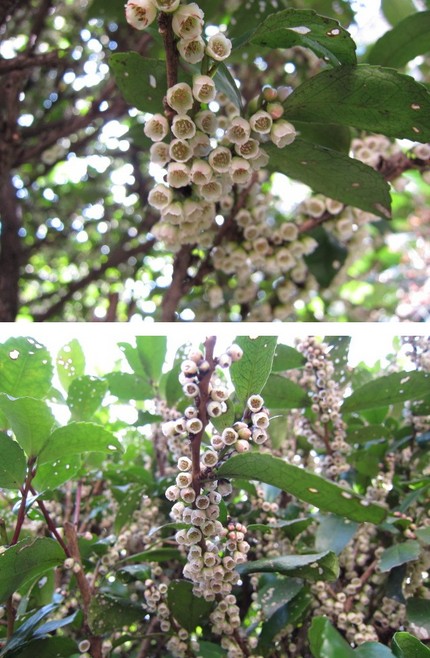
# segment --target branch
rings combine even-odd
[[[167,87],[170,88],[176,84],[178,79],[178,64],[179,58],[172,27],[172,15],[162,12],[160,12],[158,19],[159,32],[163,39],[164,48],[166,59]],[[163,101],[166,116],[171,120],[176,113],[167,103],[166,98]]]

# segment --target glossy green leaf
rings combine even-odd
[[[287,520],[278,520],[275,522],[268,525],[259,523],[252,523],[247,526],[249,531],[270,532],[274,529],[278,529],[290,539],[292,540],[309,526],[313,521],[313,517],[306,517]]]
[[[394,658],[394,656],[390,649],[386,646],[377,642],[364,642],[357,647],[354,651],[354,658]]]
[[[268,168],[271,172],[279,172],[308,185],[316,192],[322,193],[329,197],[385,218],[389,218],[391,213],[391,202],[388,184],[378,172],[361,162],[336,151],[304,141],[298,137],[292,144],[280,149],[273,144],[269,143],[263,146],[270,158]]]
[[[273,13],[266,17],[261,24],[257,24],[254,30],[238,38],[235,43],[235,47],[248,43],[271,48],[288,48],[299,46],[310,49],[318,56],[335,66],[342,64],[356,64],[355,44],[347,30],[341,27],[337,20],[324,16],[318,15],[315,11],[290,8]]]
[[[122,451],[122,445],[113,434],[99,425],[88,422],[72,422],[65,426],[56,429],[51,435],[47,444],[40,454],[38,459],[39,463],[54,462],[58,459],[64,459],[68,457],[87,452],[105,452],[110,454],[114,454],[118,451]]]
[[[263,623],[256,652],[262,656],[270,654],[273,647],[273,643],[276,636],[289,625],[295,626],[300,624],[312,602],[312,595],[310,594],[309,587],[305,585],[299,593],[290,601],[285,605],[276,611],[268,620]]]
[[[51,411],[46,402],[42,400],[28,397],[24,397],[16,399],[2,393],[0,395],[0,411],[2,411],[8,420],[17,441],[28,457],[35,457],[40,453],[46,443],[51,432],[55,424],[55,420]]]
[[[139,357],[144,367],[145,371],[152,382],[158,382],[161,376],[163,366],[165,359],[167,347],[167,336],[138,336],[136,339],[136,346]]]
[[[136,374],[124,372],[113,372],[108,374],[106,378],[110,392],[121,400],[128,401],[132,399],[135,400],[142,400],[154,397],[154,390],[147,379]]]
[[[420,556],[421,550],[419,542],[414,540],[410,540],[402,543],[395,544],[385,549],[380,558],[379,567],[382,572],[390,571],[393,568],[411,561],[417,560]]]
[[[258,589],[257,596],[257,601],[261,608],[265,619],[269,619],[277,610],[293,599],[303,588],[303,583],[301,579],[292,578],[277,574],[273,574],[268,577],[266,582],[262,587]]]
[[[91,629],[94,634],[112,633],[112,629],[118,629],[124,626],[128,626],[142,618],[142,609],[141,605],[131,603],[129,600],[119,599],[104,593],[97,593],[91,600],[88,613],[88,622]]]
[[[387,32],[374,44],[369,53],[367,58],[369,63],[396,68],[402,67],[419,55],[430,52],[430,11],[424,11],[409,15],[391,30]]]
[[[144,57],[136,52],[112,54],[109,59],[109,64],[121,93],[129,104],[144,112],[158,113],[163,106],[162,101],[167,89],[166,66],[164,61]]]
[[[307,407],[311,405],[311,401],[306,391],[297,384],[289,379],[281,375],[273,374],[269,377],[262,391],[262,395],[266,406],[272,411]]]
[[[314,123],[304,122],[295,119],[294,125],[300,136],[304,140],[327,148],[347,154],[349,153],[351,141],[351,128],[335,124]]]
[[[172,560],[179,561],[179,562],[183,561],[183,557],[177,548],[165,548],[161,548],[149,549],[145,551],[131,555],[124,559],[128,562],[137,560],[141,561],[160,562],[164,562]]]
[[[52,539],[43,537],[32,540],[26,539],[0,553],[0,602],[4,602],[12,593],[25,584],[41,575],[46,571],[61,564],[65,558],[64,552],[58,543]]]
[[[218,91],[224,93],[235,106],[240,109],[242,108],[242,99],[238,88],[233,77],[228,68],[222,61],[217,66],[216,72],[213,78]]]
[[[353,412],[380,407],[406,401],[419,399],[428,393],[430,382],[430,373],[417,371],[412,372],[402,371],[377,378],[365,384],[361,387],[355,390],[349,397],[344,400],[342,407],[342,412]]]
[[[206,658],[225,658],[227,655],[225,650],[218,645],[211,642],[199,641],[199,650],[200,654]]]
[[[42,620],[46,617],[53,611],[57,609],[58,605],[54,603],[50,603],[40,608],[20,625],[9,639],[5,648],[0,654],[0,656],[4,654],[15,650],[19,648],[28,640],[32,637],[33,633]]]
[[[430,544],[430,527],[426,526],[428,527],[417,528],[415,532],[416,535],[419,540],[425,544]]]
[[[183,580],[177,580],[171,582],[168,588],[167,600],[170,611],[180,625],[190,632],[194,631],[196,627],[208,619],[210,613],[213,607],[213,603],[206,601],[202,598],[195,596],[192,591],[193,585],[191,582]]]
[[[320,518],[320,522],[317,529],[315,537],[315,550],[320,551],[330,550],[338,555],[353,537],[359,525],[351,521],[335,515],[328,515]]]
[[[413,0],[382,0],[381,4],[381,8],[385,18],[392,25],[396,25],[409,15],[416,12],[416,8]]]
[[[141,503],[143,494],[142,487],[138,486],[139,487],[131,487],[127,492],[117,508],[114,524],[114,531],[117,535],[125,524],[129,524],[134,512],[138,509]]]
[[[240,574],[244,574],[266,572],[272,573],[273,572],[314,581],[321,580],[336,580],[339,575],[339,566],[338,561],[334,553],[325,550],[325,552],[305,555],[283,555],[271,558],[265,558],[246,562],[236,567]]]
[[[294,348],[284,344],[278,343],[275,353],[272,366],[272,372],[282,372],[291,369],[302,368],[306,362],[304,355]]]
[[[34,339],[26,337],[12,337],[0,346],[0,391],[15,397],[27,397],[42,398],[50,391],[53,370],[51,356],[47,348]]]
[[[270,374],[277,341],[276,336],[262,336],[254,338],[240,336],[235,339],[235,343],[239,345],[243,350],[243,357],[238,361],[233,363],[230,370],[231,377],[240,403],[244,405],[251,394],[260,394]]]
[[[386,438],[387,432],[386,428],[382,425],[362,425],[364,426],[352,427],[348,427],[346,439],[350,443],[364,443],[377,439]]]
[[[354,658],[354,652],[350,645],[334,627],[326,617],[319,616],[313,618],[308,634],[312,655],[316,658]]]
[[[350,490],[338,486],[323,478],[269,454],[246,453],[233,456],[219,468],[217,472],[218,476],[228,478],[240,478],[261,481],[279,488],[323,510],[360,522],[368,521],[374,523],[380,523],[387,515],[386,509],[362,499]]]
[[[22,485],[24,481],[26,473],[26,459],[23,451],[19,444],[6,434],[0,431],[0,488],[11,489],[19,489]]]
[[[71,383],[68,392],[67,403],[71,411],[71,416],[73,420],[80,421],[90,420],[100,406],[107,391],[107,382],[99,378],[87,375],[83,375],[74,379]]]
[[[424,86],[409,76],[401,74],[392,69],[364,64],[353,67],[344,66],[324,71],[301,84],[284,101],[285,117],[293,122],[295,118],[301,121],[332,123],[335,116],[337,123],[396,137],[423,142],[430,140],[430,95]]]
[[[328,288],[346,260],[349,251],[330,233],[322,227],[318,227],[309,232],[309,235],[317,241],[318,246],[312,253],[304,257],[305,262],[309,270],[317,280],[321,287]]]
[[[31,481],[37,491],[42,491],[49,490],[53,491],[66,482],[76,476],[82,462],[80,454],[70,455],[63,458],[55,460],[54,465],[50,462],[38,464],[35,478]]]
[[[408,621],[414,624],[418,627],[424,628],[430,634],[430,600],[413,597],[406,600],[406,610]]]
[[[78,645],[71,638],[58,636],[33,640],[20,647],[15,651],[4,654],[6,658],[38,658],[66,658],[70,657],[75,658],[79,653]]]
[[[410,633],[402,631],[404,632],[396,632],[393,637],[392,642],[392,648],[393,652],[397,658],[430,658],[430,648],[429,648]]]
[[[84,375],[85,369],[85,356],[81,346],[77,339],[73,339],[61,348],[57,356],[56,363],[57,373],[62,386],[67,391],[74,378]]]

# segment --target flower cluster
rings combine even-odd
[[[219,358],[207,360],[200,350],[191,351],[181,364],[180,380],[184,394],[193,401],[185,410],[182,419],[167,421],[161,430],[168,437],[180,437],[187,449],[177,460],[177,475],[174,483],[166,489],[166,496],[173,504],[170,515],[173,520],[187,525],[176,531],[175,540],[186,554],[187,560],[183,570],[184,576],[192,582],[194,594],[214,603],[210,618],[213,633],[222,636],[221,644],[228,652],[229,658],[243,656],[234,635],[240,625],[239,609],[231,589],[240,579],[235,567],[246,561],[250,546],[246,539],[246,526],[239,522],[230,521],[225,526],[221,520],[221,500],[232,493],[232,486],[228,480],[215,478],[214,469],[232,454],[248,451],[253,443],[258,445],[267,441],[268,436],[269,414],[260,395],[250,395],[242,419],[219,432],[213,431],[210,440],[210,445],[206,444],[196,465],[195,451],[189,456],[189,446],[201,439],[207,423],[225,413],[230,393],[225,379],[217,372],[216,365],[224,369],[243,356],[240,346],[232,345]]]
[[[129,23],[135,27],[142,29],[154,19],[157,10],[172,13],[172,27],[179,56],[189,63],[196,64],[206,57],[213,65],[205,68],[205,73],[194,75],[192,83],[179,82],[167,89],[166,100],[168,110],[166,114],[156,113],[145,122],[144,132],[153,142],[150,150],[151,162],[164,169],[164,182],[156,184],[149,194],[147,202],[161,214],[160,222],[154,227],[154,234],[170,247],[186,244],[197,244],[202,247],[211,246],[218,227],[216,220],[226,208],[226,202],[231,209],[237,189],[251,185],[254,173],[268,164],[268,157],[261,144],[269,140],[281,148],[291,143],[297,135],[294,126],[283,118],[282,96],[273,88],[264,89],[259,102],[259,108],[247,118],[241,116],[238,106],[217,89],[214,77],[218,63],[230,55],[232,43],[222,32],[209,37],[206,43],[202,35],[204,13],[195,2],[185,5],[170,1],[130,0],[126,6],[126,16]],[[218,116],[219,107],[224,105],[225,113]]]

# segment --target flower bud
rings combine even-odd
[[[206,53],[213,59],[217,61],[221,61],[225,59],[229,56],[231,52],[232,46],[231,40],[227,38],[221,32],[209,38],[208,43],[206,49]]]
[[[267,134],[270,132],[273,122],[271,115],[267,112],[260,110],[251,116],[249,122],[252,130],[260,134]]]
[[[201,159],[194,159],[191,168],[191,179],[194,184],[198,185],[202,185],[209,182],[212,178],[213,174],[213,171],[211,167],[205,160]]]
[[[152,144],[150,148],[150,157],[151,163],[157,164],[163,167],[170,161],[169,149],[169,145],[163,142],[157,142]]]
[[[153,141],[156,142],[162,141],[169,131],[169,125],[167,119],[164,115],[157,113],[147,120],[144,127],[144,131],[145,135]]]
[[[167,181],[170,186],[176,188],[184,187],[190,184],[191,180],[189,167],[181,162],[170,162],[167,168]]]
[[[191,87],[186,83],[177,83],[167,90],[166,98],[168,105],[178,113],[183,114],[192,108],[193,104],[193,99]]]
[[[136,29],[143,30],[155,20],[157,13],[153,0],[129,0],[125,6],[125,14],[127,22]]]
[[[206,75],[196,75],[193,80],[193,86],[192,91],[194,98],[200,102],[208,103],[215,99],[216,93],[216,89],[215,84],[212,78]]]
[[[190,40],[200,36],[202,31],[203,25],[204,13],[196,3],[190,3],[190,4],[179,6],[172,19],[172,28],[175,34],[182,39]]]
[[[229,141],[234,144],[242,144],[246,142],[250,137],[251,129],[249,122],[241,117],[234,117],[230,123],[226,131],[226,136]]]
[[[162,209],[166,207],[171,203],[173,198],[173,194],[172,190],[163,184],[158,184],[148,193],[148,201],[149,205],[157,209]]]
[[[219,173],[223,173],[229,171],[232,158],[231,151],[225,147],[219,146],[212,151],[209,155],[208,160],[213,170]]]
[[[296,136],[296,132],[294,126],[289,122],[282,119],[273,123],[272,128],[270,132],[270,137],[272,141],[278,148],[282,148],[287,145],[292,143]]]
[[[246,142],[239,144],[235,145],[235,150],[238,155],[246,159],[251,159],[257,156],[259,152],[259,144],[257,140],[250,138]]]
[[[233,183],[242,185],[246,184],[250,181],[252,174],[252,170],[251,166],[249,162],[243,158],[239,157],[233,157],[231,162],[230,171],[230,176]]]

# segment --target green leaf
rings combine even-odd
[[[116,396],[120,400],[130,401],[131,399],[136,400],[142,400],[154,397],[154,390],[147,379],[135,374],[123,372],[112,372],[107,375],[108,386],[111,393]]]
[[[419,542],[414,540],[410,540],[402,543],[396,544],[384,550],[380,558],[379,567],[382,572],[390,571],[393,568],[408,562],[416,560],[420,557],[421,550]]]
[[[50,354],[48,350],[34,339],[26,337],[12,337],[0,346],[0,391],[15,397],[27,397],[42,398],[50,391],[53,368]]]
[[[77,645],[71,638],[56,636],[47,638],[33,640],[20,647],[15,651],[4,654],[6,658],[33,658],[37,655],[37,658],[58,658],[60,655],[62,658],[75,657],[80,653]]]
[[[90,420],[100,406],[107,391],[107,382],[102,379],[87,375],[83,375],[74,379],[71,383],[68,392],[67,403],[71,411],[71,416],[73,420],[82,421]]]
[[[385,218],[390,218],[391,209],[391,202],[388,184],[378,172],[358,160],[353,159],[342,153],[314,144],[309,143],[297,137],[292,144],[280,149],[273,144],[269,143],[263,146],[270,158],[268,165],[268,169],[273,172],[279,172],[308,185],[316,192],[320,192],[329,197]]]
[[[277,344],[272,366],[272,372],[282,372],[291,369],[302,368],[306,362],[306,358],[299,351],[294,348],[284,344]]]
[[[49,490],[53,491],[76,475],[81,465],[81,457],[79,453],[75,455],[70,455],[61,459],[56,459],[54,465],[50,462],[38,465],[35,478],[31,481],[36,490],[41,491]]]
[[[406,604],[407,620],[417,626],[425,629],[430,634],[430,601],[427,599],[414,598],[407,599]]]
[[[382,0],[381,7],[386,20],[392,25],[396,25],[410,14],[416,12],[416,8],[414,4],[413,0]]]
[[[238,361],[233,363],[230,370],[231,378],[236,391],[240,404],[245,405],[251,394],[259,394],[262,390],[270,374],[277,341],[276,336],[270,336],[266,337],[262,336],[254,338],[240,336],[235,339],[235,343],[239,345],[243,351],[243,357]]]
[[[307,610],[312,602],[312,595],[310,594],[309,587],[305,586],[293,599],[274,613],[268,620],[263,623],[257,648],[257,652],[263,656],[271,653],[275,636],[289,625],[297,626],[302,621]]]
[[[227,654],[224,649],[223,649],[218,645],[211,642],[199,641],[199,654],[205,658],[225,658]]]
[[[376,42],[371,49],[367,58],[369,63],[396,68],[402,67],[419,55],[425,54],[430,51],[430,42],[429,38],[430,28],[430,11],[423,11],[408,16],[380,38]]]
[[[416,536],[425,544],[430,544],[430,527],[426,526],[428,527],[417,528],[415,532]]]
[[[393,637],[392,644],[392,648],[393,652],[397,658],[430,658],[430,649],[411,634],[407,632],[396,632]]]
[[[390,649],[386,646],[377,642],[364,642],[357,647],[354,652],[354,658],[394,658],[394,656]]]
[[[359,525],[336,515],[322,516],[315,536],[315,549],[318,551],[325,551],[330,550],[338,555],[353,537]]]
[[[128,556],[122,561],[127,561],[144,560],[152,562],[164,562],[172,560],[183,561],[183,557],[177,548],[158,548],[156,549],[151,549],[138,553]]]
[[[251,32],[238,39],[235,43],[235,47],[248,43],[271,48],[288,48],[299,46],[310,49],[318,56],[335,66],[342,64],[356,64],[355,44],[347,30],[341,27],[338,21],[324,16],[319,16],[315,11],[290,8],[271,14]]]
[[[233,456],[217,470],[218,477],[232,478],[236,477],[251,480],[261,481],[279,488],[323,510],[360,522],[368,521],[374,523],[379,523],[383,521],[387,513],[385,509],[375,504],[370,504],[351,491],[336,485],[315,474],[298,467],[270,454],[246,453]]]
[[[55,424],[55,420],[50,409],[44,400],[26,397],[16,399],[2,393],[0,395],[0,409],[5,415],[8,420],[17,441],[28,457],[35,457],[41,452]]]
[[[31,580],[35,579],[53,567],[60,565],[64,561],[65,556],[63,551],[58,543],[52,539],[48,538],[37,538],[32,541],[28,538],[5,550],[0,556],[0,601],[3,602],[19,588],[26,584]]]
[[[24,453],[18,443],[6,434],[0,431],[0,488],[11,489],[19,489],[24,481],[26,473],[26,459]]]
[[[157,382],[160,380],[162,369],[165,359],[167,347],[167,336],[138,336],[136,339],[136,345],[139,357],[148,376],[152,382]]]
[[[303,140],[346,154],[349,153],[351,141],[351,131],[349,127],[335,124],[331,124],[302,122],[296,119],[293,124]]]
[[[142,500],[142,486],[133,487],[128,491],[119,505],[116,513],[114,525],[114,531],[117,535],[123,527],[125,525],[130,522],[133,514],[139,507]]]
[[[144,112],[158,113],[162,107],[162,101],[167,89],[166,66],[164,61],[143,57],[135,52],[111,54],[109,64],[121,93],[129,104]]]
[[[291,576],[308,579],[313,581],[322,580],[336,580],[339,575],[339,566],[338,561],[334,553],[325,550],[325,552],[305,555],[293,555],[279,556],[271,558],[265,558],[244,563],[236,567],[240,574],[245,574],[261,572],[274,572]]]
[[[22,623],[14,632],[8,641],[6,646],[0,654],[0,656],[8,652],[16,650],[28,640],[30,639],[34,631],[42,620],[59,606],[53,602],[42,607]]]
[[[318,246],[310,255],[306,255],[304,259],[311,273],[317,280],[321,287],[325,288],[329,287],[341,267],[344,264],[348,254],[348,250],[331,234],[322,227],[318,227],[307,233],[317,241]]]
[[[430,140],[430,96],[425,87],[409,76],[401,74],[392,69],[363,64],[356,66],[343,66],[324,71],[301,84],[287,98],[284,103],[285,112],[284,117],[294,122],[295,117],[301,121],[332,123],[335,116],[337,123],[396,137],[423,142]]]
[[[56,364],[58,376],[61,384],[66,391],[68,391],[70,384],[75,377],[79,377],[83,375],[85,371],[85,356],[81,346],[77,339],[72,339],[71,341],[61,348],[57,355]]]
[[[202,598],[196,597],[192,591],[194,585],[190,582],[182,580],[177,580],[171,582],[168,588],[167,600],[170,611],[180,625],[190,632],[194,631],[197,625],[201,625],[208,618],[214,603],[206,601]]]
[[[308,634],[312,655],[316,658],[354,658],[354,652],[349,644],[340,634],[326,617],[318,616],[313,618]]]
[[[88,422],[72,422],[65,426],[56,429],[51,435],[47,444],[40,454],[38,459],[39,463],[54,462],[54,461],[87,452],[104,452],[112,454],[118,450],[123,451],[121,444],[113,434],[97,424]]]
[[[402,371],[383,376],[367,383],[353,392],[349,397],[344,400],[342,407],[342,412],[353,412],[375,408],[421,398],[428,393],[430,381],[430,373],[417,371],[411,372]]]
[[[211,417],[210,421],[217,431],[220,433],[226,428],[232,426],[235,421],[235,407],[233,402],[230,398],[226,401],[227,407],[226,412],[217,417]]]
[[[350,443],[365,443],[369,441],[380,439],[386,437],[388,432],[383,425],[364,425],[362,426],[354,427],[349,427],[347,431],[347,441]]]
[[[281,375],[270,375],[262,391],[262,395],[266,406],[273,411],[307,407],[311,405],[311,401],[306,391],[294,382]]]
[[[266,578],[268,579],[262,587],[258,589],[257,597],[257,601],[261,608],[265,619],[269,619],[277,610],[293,599],[303,588],[303,584],[302,580],[274,574]]]
[[[238,88],[232,75],[226,65],[221,61],[217,66],[216,72],[213,77],[217,90],[226,94],[226,95],[232,103],[240,109],[242,109],[242,99]]]
[[[127,600],[115,598],[107,594],[99,593],[92,597],[88,613],[88,622],[91,629],[94,634],[112,633],[112,629],[118,629],[131,624],[142,618],[142,607],[131,603]]]

